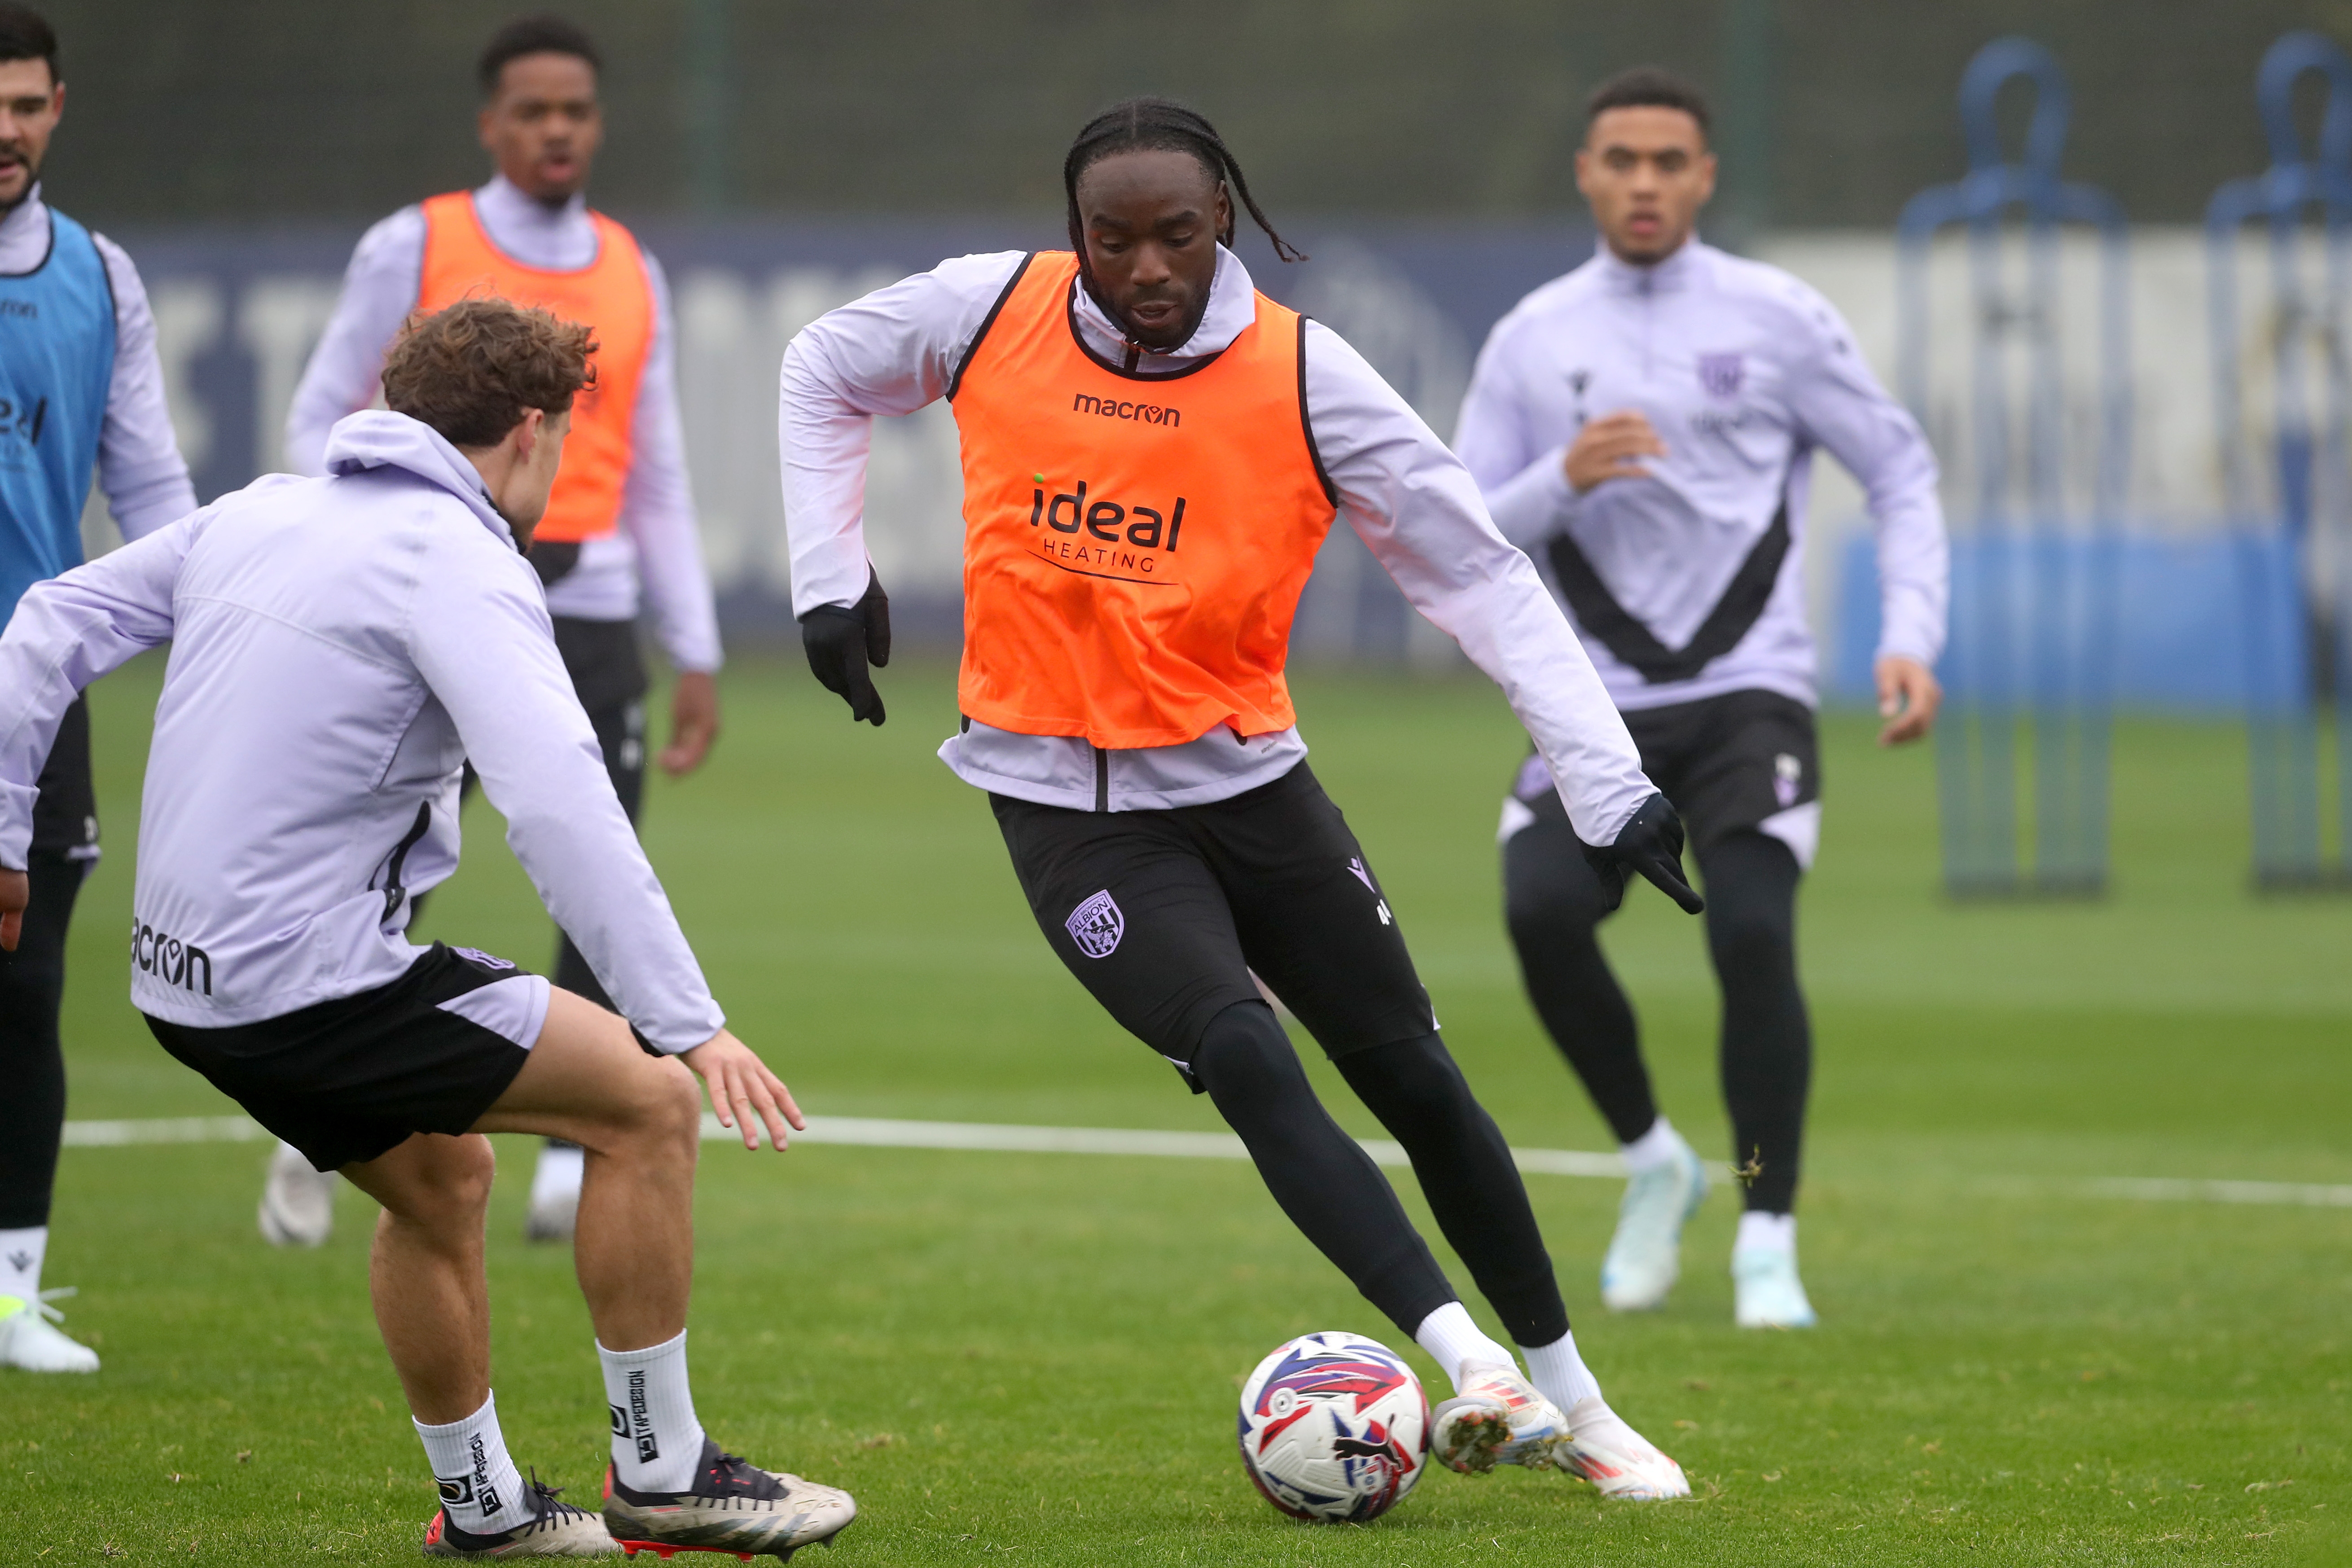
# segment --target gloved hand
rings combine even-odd
[[[1653,794],[1643,803],[1612,844],[1604,847],[1583,845],[1584,853],[1603,885],[1609,910],[1615,910],[1622,900],[1627,868],[1640,873],[1690,914],[1701,913],[1705,904],[1684,878],[1680,859],[1685,832],[1678,815],[1662,794]]]
[[[877,574],[870,574],[868,590],[854,606],[823,605],[801,616],[805,651],[813,672],[821,684],[847,700],[855,721],[868,721],[878,727],[886,721],[884,702],[871,681],[867,666],[887,667],[890,647],[888,601]]]

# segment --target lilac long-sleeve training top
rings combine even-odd
[[[1529,294],[1491,331],[1460,414],[1454,447],[1477,480],[1501,530],[1539,563],[1621,709],[1655,708],[1757,688],[1814,702],[1815,652],[1803,602],[1804,521],[1812,454],[1825,449],[1862,482],[1875,531],[1883,612],[1877,652],[1934,664],[1945,643],[1948,565],[1935,457],[1917,424],[1876,382],[1841,316],[1817,291],[1782,270],[1691,240],[1661,264],[1635,267],[1602,248],[1592,259]],[[1667,449],[1643,478],[1612,479],[1578,496],[1564,476],[1564,454],[1585,422],[1624,409],[1644,414]],[[1712,617],[1722,651],[1701,661],[1692,646]],[[1743,568],[1752,575],[1751,619],[1738,615]],[[1776,518],[1788,531],[1777,565],[1768,567]]]

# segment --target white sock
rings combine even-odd
[[[456,1527],[474,1534],[498,1534],[529,1522],[534,1515],[525,1498],[521,1479],[508,1452],[497,1417],[494,1394],[473,1415],[448,1425],[434,1426],[415,1422],[436,1481],[442,1503]]]
[[[1529,1379],[1542,1394],[1564,1413],[1584,1399],[1601,1395],[1600,1386],[1580,1354],[1572,1331],[1549,1344],[1538,1347],[1520,1346]]]
[[[584,1172],[584,1150],[573,1145],[543,1144],[536,1163],[529,1201],[535,1207],[549,1202],[566,1198],[576,1204]]]
[[[1638,1174],[1667,1165],[1685,1145],[1666,1117],[1660,1113],[1648,1131],[1640,1137],[1621,1146],[1621,1152],[1629,1174]]]
[[[48,1232],[47,1226],[0,1230],[0,1296],[15,1296],[29,1302],[37,1300]]]
[[[688,1374],[685,1330],[670,1340],[648,1348],[617,1352],[597,1344],[613,1420],[612,1449],[617,1479],[635,1490],[678,1493],[690,1485],[704,1442],[704,1431],[695,1415]]]
[[[1740,1215],[1735,1239],[1735,1252],[1752,1249],[1793,1252],[1796,1245],[1796,1220],[1793,1214],[1773,1214],[1762,1211],[1746,1211]]]
[[[1426,1316],[1413,1335],[1417,1343],[1436,1361],[1458,1394],[1464,1384],[1464,1368],[1475,1365],[1496,1365],[1516,1369],[1517,1364],[1510,1352],[1479,1328],[1458,1300],[1440,1307]]]

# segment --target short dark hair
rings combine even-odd
[[[602,58],[586,30],[566,18],[548,12],[520,17],[507,23],[491,37],[478,63],[478,84],[485,98],[493,97],[499,90],[505,67],[514,59],[533,54],[549,53],[570,55],[583,60],[601,76]]]
[[[493,296],[461,300],[436,312],[413,315],[387,357],[382,379],[387,407],[428,425],[456,447],[479,448],[498,445],[534,406],[552,415],[570,410],[576,394],[596,382],[592,357],[598,348],[588,327]]]
[[[1705,140],[1711,134],[1710,117],[1706,99],[1699,89],[1686,79],[1659,67],[1644,66],[1624,70],[1606,79],[1591,93],[1587,103],[1587,126],[1605,111],[1622,108],[1659,107],[1681,110],[1694,119]]]
[[[39,58],[47,63],[53,84],[59,80],[58,39],[50,24],[39,13],[13,0],[0,0],[0,61]]]

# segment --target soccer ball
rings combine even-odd
[[[1261,1362],[1243,1385],[1239,1406],[1239,1446],[1245,1468],[1257,1489],[1280,1511],[1309,1522],[1366,1522],[1383,1514],[1412,1489],[1424,1467],[1429,1443],[1429,1406],[1417,1377],[1399,1356],[1375,1341],[1345,1331],[1304,1334],[1281,1346]]]

